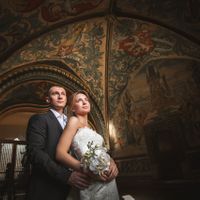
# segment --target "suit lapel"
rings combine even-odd
[[[59,132],[62,132],[63,130],[63,129],[59,122],[55,116],[52,111],[49,110],[48,113],[49,116],[52,121],[52,123],[56,123],[58,127]]]

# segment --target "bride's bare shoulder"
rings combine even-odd
[[[68,123],[78,123],[79,121],[79,119],[75,116],[71,116],[69,119]]]
[[[71,116],[69,119],[68,123],[70,126],[74,126],[78,128],[81,126],[79,119],[75,116]]]

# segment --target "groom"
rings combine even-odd
[[[69,169],[56,162],[55,157],[56,147],[61,134],[66,123],[67,118],[64,114],[64,109],[66,105],[67,101],[66,91],[63,87],[57,86],[52,86],[49,90],[46,100],[50,105],[51,109],[47,113],[34,115],[30,118],[27,129],[27,148],[28,158],[31,164],[31,170],[32,168],[28,193],[28,200],[42,200],[46,199],[51,200],[65,200],[70,189],[70,185],[74,186],[79,189],[83,189],[87,188],[90,184],[90,178],[86,175],[82,173],[74,171],[73,172]],[[114,162],[111,163],[112,173],[106,181],[109,181],[116,177],[118,173],[118,170]]]
[[[63,166],[56,162],[55,157],[55,153],[57,144],[60,136],[66,123],[67,118],[64,114],[64,109],[66,105],[67,101],[66,91],[63,87],[57,86],[52,86],[49,90],[46,100],[50,105],[51,109],[47,113],[34,115],[30,118],[27,129],[27,148],[28,158],[31,164],[31,168],[32,170],[30,179],[30,183],[28,193],[28,200],[65,200],[68,193],[70,189],[70,184],[80,189],[83,189],[88,187],[90,183],[88,178],[86,175],[79,172],[73,172],[69,169]]]

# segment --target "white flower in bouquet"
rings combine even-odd
[[[83,156],[81,160],[81,164],[82,164],[84,170],[87,171],[88,169],[95,174],[99,174],[99,175],[104,172],[108,170],[109,170],[110,161],[110,157],[108,153],[107,154],[107,149],[104,147],[96,145],[93,144],[93,140],[92,142],[88,142],[87,146],[88,148],[88,149]]]

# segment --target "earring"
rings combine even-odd
[[[63,111],[66,116],[67,114],[67,105],[64,109],[64,111]]]

